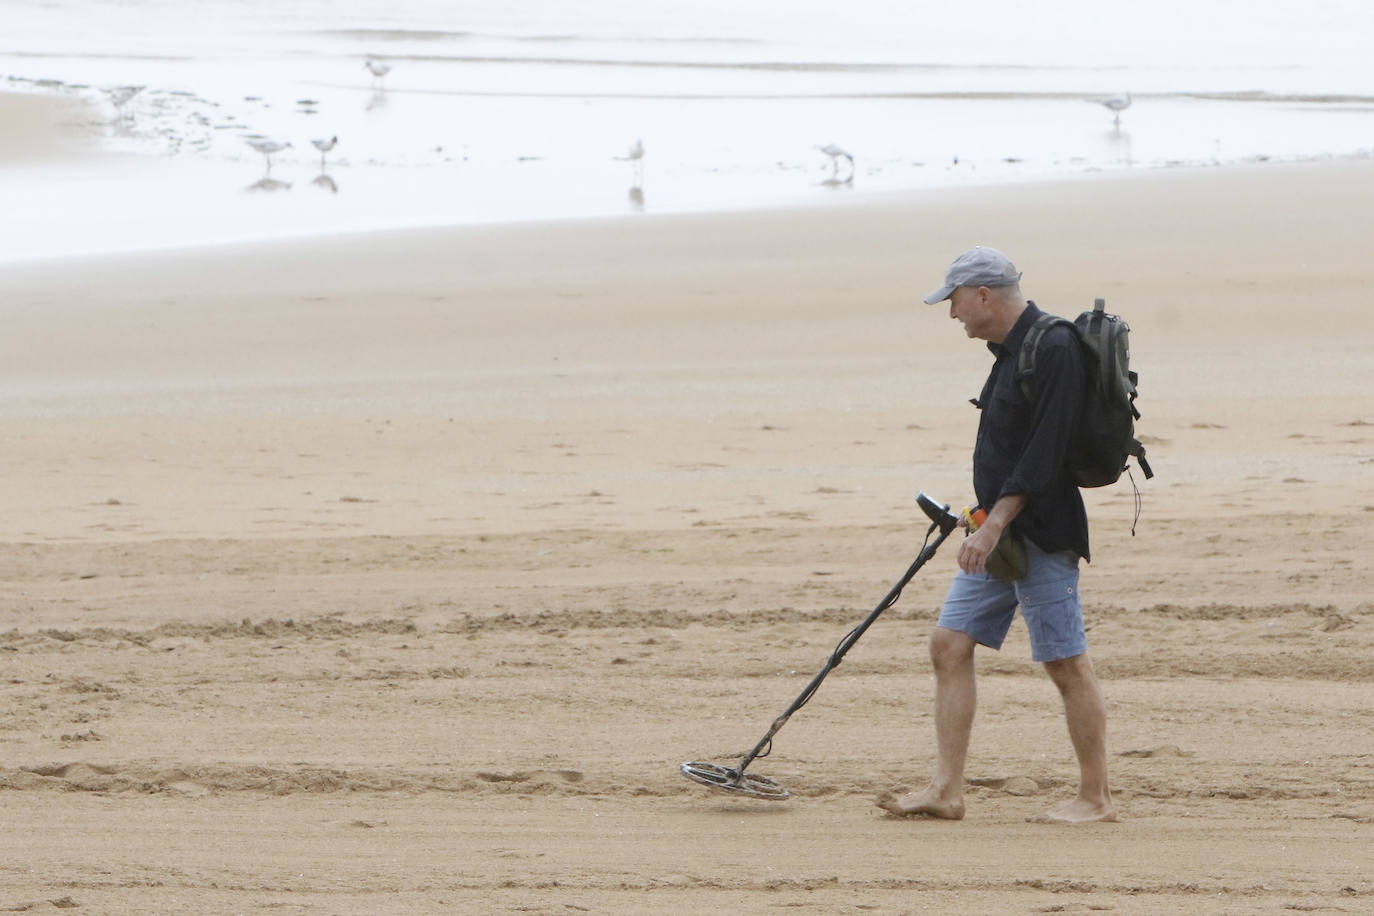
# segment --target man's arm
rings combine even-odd
[[[958,564],[964,572],[975,575],[984,572],[987,558],[997,545],[1004,530],[1026,505],[1027,496],[1023,494],[1001,496],[989,512],[985,521],[976,531],[964,540],[958,555]]]

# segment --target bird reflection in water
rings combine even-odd
[[[339,188],[338,184],[334,178],[328,174],[323,172],[312,179],[312,185],[335,194],[337,194]]]
[[[245,191],[253,193],[265,192],[270,193],[285,191],[289,191],[292,187],[292,183],[273,178],[269,176],[264,177],[246,187]]]
[[[1115,162],[1128,165],[1133,163],[1131,135],[1129,131],[1122,131],[1118,124],[1110,130],[1103,133],[1105,145],[1110,152],[1109,154]]]

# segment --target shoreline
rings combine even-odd
[[[690,215],[721,215],[903,205],[916,198],[1047,185],[1068,188],[1080,182],[1148,180],[1160,174],[1219,173],[1271,167],[1298,167],[1360,162],[1371,154],[1247,158],[1224,162],[1006,165],[1001,172],[958,163],[914,169],[904,182],[863,172],[856,180],[821,179],[780,162],[772,173],[696,176],[630,175],[614,161],[525,162],[485,160],[421,164],[356,164],[346,156],[328,164],[294,148],[276,168],[261,173],[259,156],[240,143],[229,160],[200,153],[163,157],[108,148],[112,133],[124,130],[119,121],[103,123],[89,103],[64,96],[0,91],[0,125],[6,120],[4,97],[17,99],[28,115],[10,115],[12,136],[33,134],[31,146],[42,153],[11,157],[11,185],[3,188],[17,210],[30,216],[0,235],[0,266],[125,253],[164,252],[389,233]],[[577,169],[587,169],[587,187],[565,186]],[[67,212],[82,212],[80,222],[64,218]]]
[[[820,214],[837,211],[917,207],[930,201],[941,205],[962,195],[1034,189],[1068,193],[1105,184],[1178,180],[1191,181],[1210,175],[1249,175],[1262,170],[1308,171],[1312,173],[1374,161],[1374,154],[1361,154],[1280,160],[1264,159],[1227,163],[1192,163],[1088,169],[1075,173],[1049,172],[1033,176],[1001,176],[931,187],[852,190],[843,198],[796,200],[763,200],[731,204],[723,202],[644,212],[610,212],[534,214],[454,220],[382,221],[375,226],[333,230],[317,225],[267,233],[254,233],[236,237],[202,238],[181,242],[134,244],[124,247],[95,247],[65,252],[8,256],[0,250],[0,269],[32,267],[64,261],[161,254],[179,255],[284,244],[325,244],[408,233],[482,231],[490,229],[593,226],[605,223],[755,215]],[[82,162],[101,156],[129,163],[140,156],[88,149]]]

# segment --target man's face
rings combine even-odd
[[[981,292],[981,287],[956,287],[950,297],[950,317],[961,322],[969,338],[983,338],[981,331],[987,323],[988,313],[986,298]]]

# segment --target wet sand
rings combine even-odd
[[[88,103],[73,97],[0,91],[0,157],[0,165],[11,167],[89,157],[97,152],[97,121],[99,116]]]
[[[0,722],[0,908],[94,912],[737,912],[744,911],[1233,913],[1368,909],[1374,812],[1374,591],[1364,530],[1374,509],[1374,411],[1360,380],[1374,369],[1364,243],[1374,229],[1374,163],[1360,161],[1175,172],[903,196],[866,206],[421,231],[30,264],[0,272],[0,386],[7,460],[0,525],[4,715]],[[1090,642],[1109,705],[1112,781],[1123,822],[1070,828],[1025,823],[1072,792],[1075,771],[1056,696],[1017,628],[1002,653],[980,653],[981,688],[964,821],[897,820],[873,806],[879,793],[919,788],[934,758],[926,640],[954,562],[946,549],[864,638],[754,767],[794,792],[785,804],[734,799],[682,779],[682,760],[724,761],[749,748],[914,557],[925,528],[912,498],[919,489],[962,505],[986,350],[920,299],[957,251],[980,242],[1011,252],[1041,305],[1071,315],[1100,295],[1131,321],[1153,479],[1134,538],[1129,483],[1088,494],[1096,562],[1083,573]]]

